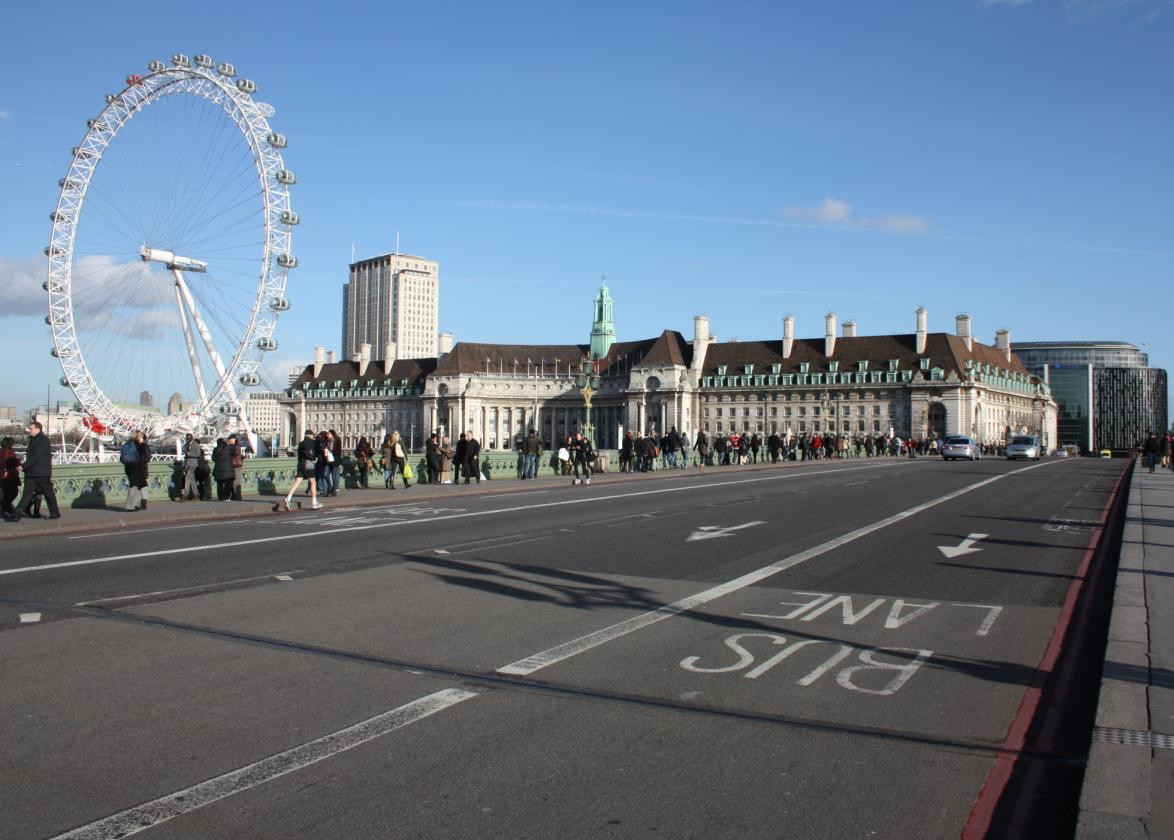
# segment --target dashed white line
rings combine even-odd
[[[150,551],[0,570],[2,576],[136,559],[141,559],[217,550],[282,541],[314,538],[338,534],[467,518],[501,515],[505,513],[522,512],[567,505],[580,505],[653,495],[719,488],[766,481],[803,478],[831,473],[890,468],[903,465],[885,463],[867,466],[780,474],[752,478],[646,490],[599,496],[578,496],[558,501],[480,511],[465,511],[437,516],[328,529],[315,530],[257,538]]]
[[[38,612],[28,612],[26,613],[20,613],[19,616],[20,623],[24,624],[31,623],[37,623],[41,621],[42,617],[42,613]]]
[[[451,688],[439,691],[346,728],[184,789],[180,790],[65,833],[53,840],[112,840],[134,834],[210,804],[326,759],[408,725],[476,696],[478,692]]]

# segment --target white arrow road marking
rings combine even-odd
[[[972,546],[978,541],[986,538],[990,535],[977,533],[971,533],[957,546],[938,546],[939,550],[948,558],[953,558],[967,554],[977,552],[983,550]]]
[[[728,536],[735,531],[759,525],[766,524],[762,521],[752,521],[741,525],[724,527],[722,526],[701,526],[688,537],[686,541],[693,541],[704,540]]]

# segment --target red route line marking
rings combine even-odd
[[[1002,744],[995,762],[980,792],[961,835],[962,840],[977,840],[986,836],[997,808],[1025,745],[1026,736],[1040,704],[1044,685],[1058,660],[1062,645],[1075,611],[1075,607],[1093,559],[1105,536],[1110,510],[1115,503],[1125,478],[1129,473],[1128,467],[1119,477],[1109,499],[1099,517],[1095,536],[1085,553],[1067,593],[1060,615],[1043,656],[1036,667],[1034,679],[1024,696]],[[1011,826],[1010,836],[1020,836],[1015,829],[1022,826]],[[1017,807],[1013,821],[1017,822],[1022,810]],[[1087,621],[1088,611],[1082,620]]]

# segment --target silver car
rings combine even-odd
[[[971,438],[960,436],[947,437],[942,447],[942,456],[944,460],[954,460],[958,458],[966,458],[973,461],[981,459],[981,451],[978,442]]]
[[[1008,460],[1013,460],[1020,458],[1038,460],[1042,457],[1042,448],[1037,438],[1032,435],[1017,435],[1012,437],[1005,450],[1005,455]]]

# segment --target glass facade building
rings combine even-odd
[[[1082,453],[1093,453],[1103,449],[1122,450],[1137,446],[1150,430],[1158,432],[1167,428],[1167,371],[1148,367],[1148,355],[1135,346],[1124,342],[1091,341],[1087,342],[1027,342],[1013,344],[1012,349],[1028,370],[1048,382],[1059,409],[1058,432],[1060,445],[1077,445]]]

